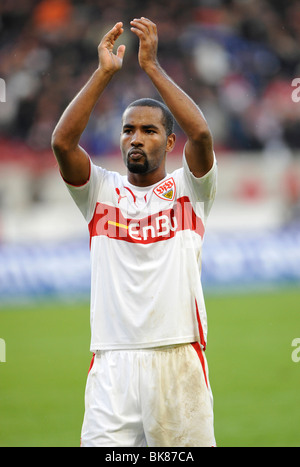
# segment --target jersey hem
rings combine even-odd
[[[103,350],[121,350],[148,349],[167,346],[172,345],[193,343],[196,342],[200,342],[199,336],[190,336],[183,338],[174,338],[166,339],[162,341],[154,341],[145,343],[127,344],[120,344],[122,343],[115,344],[109,343],[111,344],[95,344],[91,345],[90,350],[91,352],[95,352]]]

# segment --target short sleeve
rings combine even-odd
[[[213,203],[216,195],[217,185],[217,163],[216,158],[214,153],[214,162],[212,168],[203,177],[197,178],[193,174],[190,170],[184,152],[183,157],[183,167],[185,183],[187,185],[192,201],[195,205],[199,202],[204,203],[204,213],[206,218],[209,213]]]
[[[84,185],[76,186],[70,184],[65,182],[67,188],[71,196],[86,220],[89,223],[93,215],[96,204],[99,191],[100,190],[105,170],[97,166],[90,160],[90,172],[88,181]]]

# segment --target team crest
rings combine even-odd
[[[164,181],[154,189],[154,192],[159,198],[164,199],[168,201],[173,201],[175,197],[176,188],[175,183],[173,178],[172,177]]]

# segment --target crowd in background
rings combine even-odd
[[[148,78],[139,67],[137,58],[138,40],[130,30],[130,20],[142,15],[157,23],[159,36],[158,58],[163,68],[199,105],[209,122],[217,148],[233,151],[268,150],[296,150],[300,148],[300,104],[292,100],[292,80],[300,75],[300,1],[274,0],[167,0],[163,2],[155,0],[0,0],[0,77],[6,82],[6,103],[0,103],[0,138],[24,143],[35,151],[49,149],[52,130],[65,107],[87,80],[98,64],[97,47],[102,36],[118,21],[123,21],[125,30],[119,43],[125,43],[127,48],[122,70],[109,84],[94,112],[81,142],[91,154],[100,155],[112,152],[119,145],[120,117],[127,104],[140,97],[158,97]]]

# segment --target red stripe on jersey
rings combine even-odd
[[[94,352],[93,354],[89,368],[88,373],[89,374],[94,364],[95,354]]]
[[[136,197],[132,191],[129,187],[125,186],[125,190],[126,189],[129,191],[133,198],[134,204],[136,201]]]
[[[204,356],[203,355],[202,350],[199,343],[197,342],[191,344],[197,353],[202,367],[205,380],[206,384],[207,388],[208,386],[208,381],[206,372]]]
[[[198,307],[197,301],[195,298],[196,312],[196,313],[198,325],[200,340],[200,344],[202,345],[204,352],[206,348],[206,344],[204,336],[203,328],[201,322]]]
[[[177,231],[188,230],[194,231],[203,238],[204,232],[204,227],[201,218],[197,216],[190,202],[189,197],[184,197],[178,198],[172,209],[163,210],[140,219],[135,219],[125,218],[119,208],[103,203],[97,203],[93,217],[89,224],[90,237],[99,236],[103,235],[113,239],[126,241],[132,243],[148,244],[169,239],[174,237]]]

